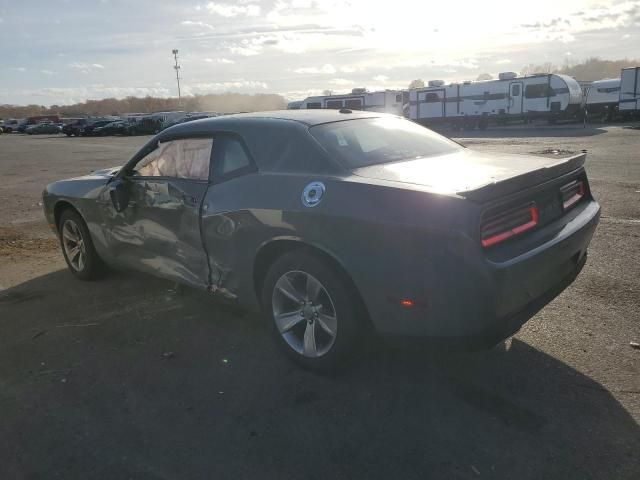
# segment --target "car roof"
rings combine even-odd
[[[133,162],[145,155],[159,143],[190,136],[208,135],[214,132],[222,132],[239,135],[244,141],[260,170],[272,172],[305,173],[336,172],[344,170],[328,157],[326,153],[309,134],[308,130],[311,126],[347,120],[385,117],[393,117],[385,113],[344,110],[309,109],[311,110],[293,110],[271,111],[225,115],[176,124],[167,128],[151,139],[132,160]]]
[[[225,115],[207,118],[195,121],[200,128],[207,126],[217,130],[222,124],[232,123],[237,124],[246,120],[281,121],[294,121],[309,126],[351,119],[362,118],[373,118],[388,115],[383,113],[352,110],[308,109],[300,110],[287,110],[256,112]]]

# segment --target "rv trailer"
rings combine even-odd
[[[518,119],[527,121],[537,118],[545,118],[551,123],[559,119],[577,117],[581,111],[583,97],[581,88],[577,81],[567,75],[551,74],[538,74],[530,76],[519,77],[513,72],[500,73],[498,80],[455,83],[445,85],[443,81],[429,81],[428,86],[410,90],[409,118],[419,123],[430,125],[449,124],[456,128],[486,128],[491,120],[501,124]]]
[[[404,110],[404,106],[407,102],[407,93],[399,90],[389,90],[374,92],[369,92],[363,88],[354,88],[350,94],[346,94],[323,96],[317,96],[309,97],[302,101],[299,107],[301,109],[341,109],[362,110],[389,113],[406,116]]]
[[[625,68],[621,70],[621,77],[619,103],[619,111],[622,116],[627,117],[640,117],[640,67],[632,67],[630,68]]]
[[[617,115],[620,92],[620,78],[615,79],[607,79],[595,81],[591,84],[587,90],[585,102],[585,108],[586,112],[589,117],[598,117],[610,121]]]

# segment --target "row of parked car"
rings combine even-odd
[[[139,114],[121,117],[61,119],[56,116],[47,116],[31,117],[23,120],[11,119],[0,122],[0,133],[51,134],[64,134],[69,137],[90,136],[137,135],[148,135],[157,133],[162,130],[171,126],[217,115],[211,112],[161,112],[155,114],[143,115]]]

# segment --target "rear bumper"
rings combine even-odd
[[[586,251],[574,264],[568,273],[557,283],[537,297],[528,302],[521,310],[511,313],[504,317],[496,317],[496,321],[485,330],[468,337],[451,338],[452,342],[463,346],[490,347],[518,332],[525,323],[567,288],[576,278],[586,263],[587,256]]]
[[[429,338],[439,343],[469,346],[491,346],[517,332],[527,321],[571,284],[584,266],[587,256],[587,249],[599,220],[600,208],[596,201],[589,201],[572,218],[547,237],[543,243],[514,258],[499,262],[490,260],[480,253],[476,256],[469,253],[442,258],[439,264],[435,263],[436,272],[421,276],[426,279],[417,286],[397,285],[405,291],[426,292],[425,301],[408,309],[388,300],[385,304],[368,305],[371,318],[379,333],[394,336]]]

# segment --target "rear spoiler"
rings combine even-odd
[[[472,190],[456,192],[457,194],[474,202],[482,203],[511,194],[523,189],[537,185],[569,173],[578,169],[584,165],[586,158],[586,152],[584,152],[573,156],[562,159],[557,162],[544,167],[496,182],[492,182]]]

